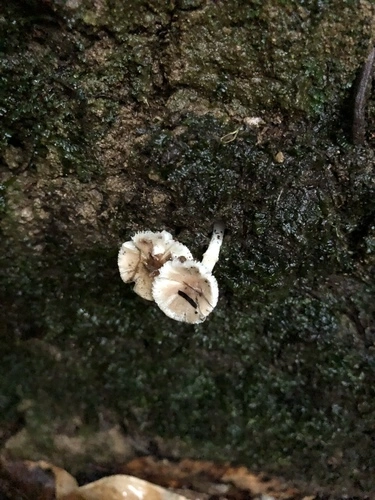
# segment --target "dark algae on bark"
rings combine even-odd
[[[359,494],[373,490],[375,393],[374,266],[374,99],[371,87],[366,102],[366,134],[360,145],[351,143],[356,78],[374,43],[374,5],[365,1],[169,1],[115,1],[32,1],[7,2],[1,10],[0,134],[0,365],[0,438],[4,453],[23,458],[48,458],[75,471],[84,467],[85,460],[110,461],[114,456],[82,444],[111,425],[119,425],[129,433],[178,443],[178,454],[233,461]],[[200,260],[209,240],[213,221],[221,217],[228,229],[215,273],[220,287],[219,304],[204,324],[193,326],[180,324],[164,316],[155,305],[143,301],[121,282],[116,263],[119,246],[137,230],[169,230]],[[74,453],[73,438],[86,450]]]

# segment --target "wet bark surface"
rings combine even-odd
[[[352,143],[358,80],[374,44],[375,12],[372,2],[225,1],[128,1],[45,1],[4,2],[0,19],[1,40],[0,287],[0,437],[4,453],[16,458],[48,459],[77,473],[88,463],[109,463],[157,448],[160,455],[236,461],[252,467],[337,487],[337,491],[369,491],[374,488],[375,347],[374,306],[374,137],[375,131],[373,82],[367,81],[366,99],[361,101],[361,145]],[[228,227],[219,263],[214,271],[220,286],[219,305],[204,324],[193,326],[170,321],[154,304],[140,299],[120,280],[116,262],[119,245],[138,230],[169,230],[200,259],[209,241],[212,222],[222,218]]]

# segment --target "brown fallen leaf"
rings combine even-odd
[[[11,498],[21,498],[27,500],[54,500],[74,489],[79,485],[74,478],[65,470],[43,461],[34,462],[32,461],[14,461],[0,460],[0,492],[5,494]]]
[[[149,456],[135,459],[122,466],[120,472],[128,473],[168,488],[194,490],[198,492],[214,495],[223,494],[231,498],[249,498],[267,495],[278,500],[300,500],[303,496],[302,492],[280,479],[269,477],[263,474],[254,474],[245,467],[233,467],[227,464],[218,464],[208,461],[185,459],[176,463],[165,460],[158,460],[153,457]]]

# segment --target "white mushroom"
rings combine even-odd
[[[217,304],[219,292],[217,282],[215,278],[207,268],[201,263],[194,261],[185,260],[183,258],[171,260],[165,263],[159,271],[159,274],[155,277],[152,288],[152,294],[156,303],[167,316],[175,320],[194,324],[203,322]]]
[[[192,256],[188,248],[182,244],[174,240],[171,234],[167,231],[157,232],[146,231],[137,233],[132,237],[132,241],[125,242],[121,247],[118,256],[118,265],[121,277],[124,282],[135,282],[134,291],[142,297],[148,300],[153,300],[152,291],[152,282],[159,269],[170,259],[181,258],[188,260],[192,260]]]
[[[213,230],[213,234],[209,246],[204,254],[202,259],[202,263],[208,270],[212,271],[214,267],[218,260],[221,246],[223,241],[224,234],[225,228],[224,224],[222,222],[218,222],[214,224]]]
[[[213,230],[213,236],[201,262],[194,261],[189,249],[182,244],[174,240],[171,234],[165,231],[153,233],[149,231],[136,233],[130,241],[124,243],[119,251],[118,262],[121,277],[124,282],[135,282],[134,291],[147,300],[154,300],[166,315],[175,320],[194,324],[203,322],[216,306],[218,299],[218,286],[212,271],[218,259],[224,233],[224,224],[216,223]]]

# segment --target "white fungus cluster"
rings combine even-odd
[[[135,282],[134,291],[143,298],[154,301],[167,316],[178,321],[195,324],[203,322],[216,306],[218,299],[218,285],[212,271],[218,259],[224,233],[224,226],[221,222],[214,225],[212,238],[201,262],[194,260],[190,250],[184,245],[173,239],[172,235],[166,231],[158,232],[145,231],[136,233],[130,241],[123,243],[118,256],[118,264],[121,278],[126,283]]]

